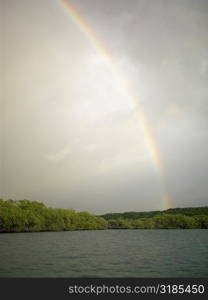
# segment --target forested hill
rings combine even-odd
[[[171,208],[166,210],[160,211],[153,211],[137,212],[131,211],[133,212],[115,213],[109,213],[99,216],[107,220],[114,219],[114,220],[119,219],[134,220],[144,218],[151,218],[157,215],[166,214],[178,214],[187,216],[206,215],[208,216],[208,206],[203,206],[205,207],[196,207],[176,208]]]

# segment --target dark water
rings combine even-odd
[[[208,230],[106,230],[104,231],[51,232],[28,233],[0,234],[0,277],[208,277]]]

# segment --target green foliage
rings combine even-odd
[[[206,215],[196,215],[198,216],[194,216],[194,218],[197,224],[197,228],[208,229],[208,216]]]
[[[131,224],[132,223],[127,220],[119,219],[116,220],[108,220],[108,228],[111,229],[130,229],[132,228]]]
[[[10,200],[5,200],[0,199],[0,232],[42,231],[53,231],[76,230],[103,229],[107,229],[108,225],[107,221],[102,218],[98,217],[87,212],[82,212],[76,213],[75,211],[68,209],[62,209],[48,208],[43,204],[35,201],[23,200],[18,201]]]
[[[132,228],[135,229],[153,229],[154,227],[154,223],[152,218],[142,218],[140,219],[132,220]]]
[[[111,229],[166,229],[199,229],[203,229],[208,228],[208,216],[193,216],[193,217],[177,214],[179,215],[158,214],[160,215],[157,215],[152,218],[143,218],[130,220],[118,219],[112,219],[108,220],[108,228]]]
[[[204,215],[208,215],[208,206],[204,206],[206,207],[194,207],[178,208],[172,208],[164,211],[161,213],[170,214],[179,214],[189,216]]]
[[[157,215],[166,214],[170,215],[171,214],[177,214],[188,216],[204,215],[208,215],[208,207],[190,207],[186,208],[173,208],[162,211],[158,211],[140,212],[134,212],[114,213],[110,213],[102,215],[100,216],[107,220],[114,219],[120,219],[135,220],[143,218],[152,218]]]
[[[11,199],[7,200],[0,199],[0,232],[45,231],[85,230],[112,229],[193,229],[195,228],[208,229],[208,207],[188,208],[182,208],[170,209],[162,212],[158,211],[152,212],[132,212],[112,214],[107,214],[102,217],[96,216],[85,211],[79,212],[69,209],[62,209],[48,208],[42,203],[36,201],[22,200],[16,201]]]
[[[133,212],[115,213],[110,213],[102,215],[100,216],[107,220],[113,219],[117,219],[136,220],[140,218],[150,218],[159,213],[161,212],[159,211],[153,211],[149,212]]]
[[[192,217],[178,214],[162,214],[155,216],[153,219],[154,224],[154,228],[161,229],[188,229],[197,228],[197,224],[196,220]]]

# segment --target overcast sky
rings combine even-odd
[[[1,6],[1,132],[1,186],[0,197],[7,198],[37,200],[54,207],[66,207],[98,213],[118,211],[135,211],[164,209],[164,204],[161,199],[160,174],[155,168],[145,143],[145,138],[132,108],[132,100],[125,94],[125,89],[116,82],[111,68],[102,55],[75,23],[58,0],[0,0]],[[164,176],[163,181],[172,201],[172,207],[200,206],[208,204],[208,129],[208,0],[74,0],[71,1],[108,50],[117,70],[121,70],[124,78],[129,82],[143,110],[152,132],[160,155]]]

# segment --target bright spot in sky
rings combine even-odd
[[[102,119],[110,118],[111,119],[120,115],[129,117],[129,116],[133,111],[134,106],[131,99],[126,90],[123,82],[115,72],[111,68],[111,67],[102,56],[97,54],[94,54],[88,57],[83,67],[82,74],[80,77],[79,86],[82,88],[78,91],[81,100],[75,105],[76,109],[75,110],[76,115],[81,119],[86,118],[94,123],[102,121]]]

